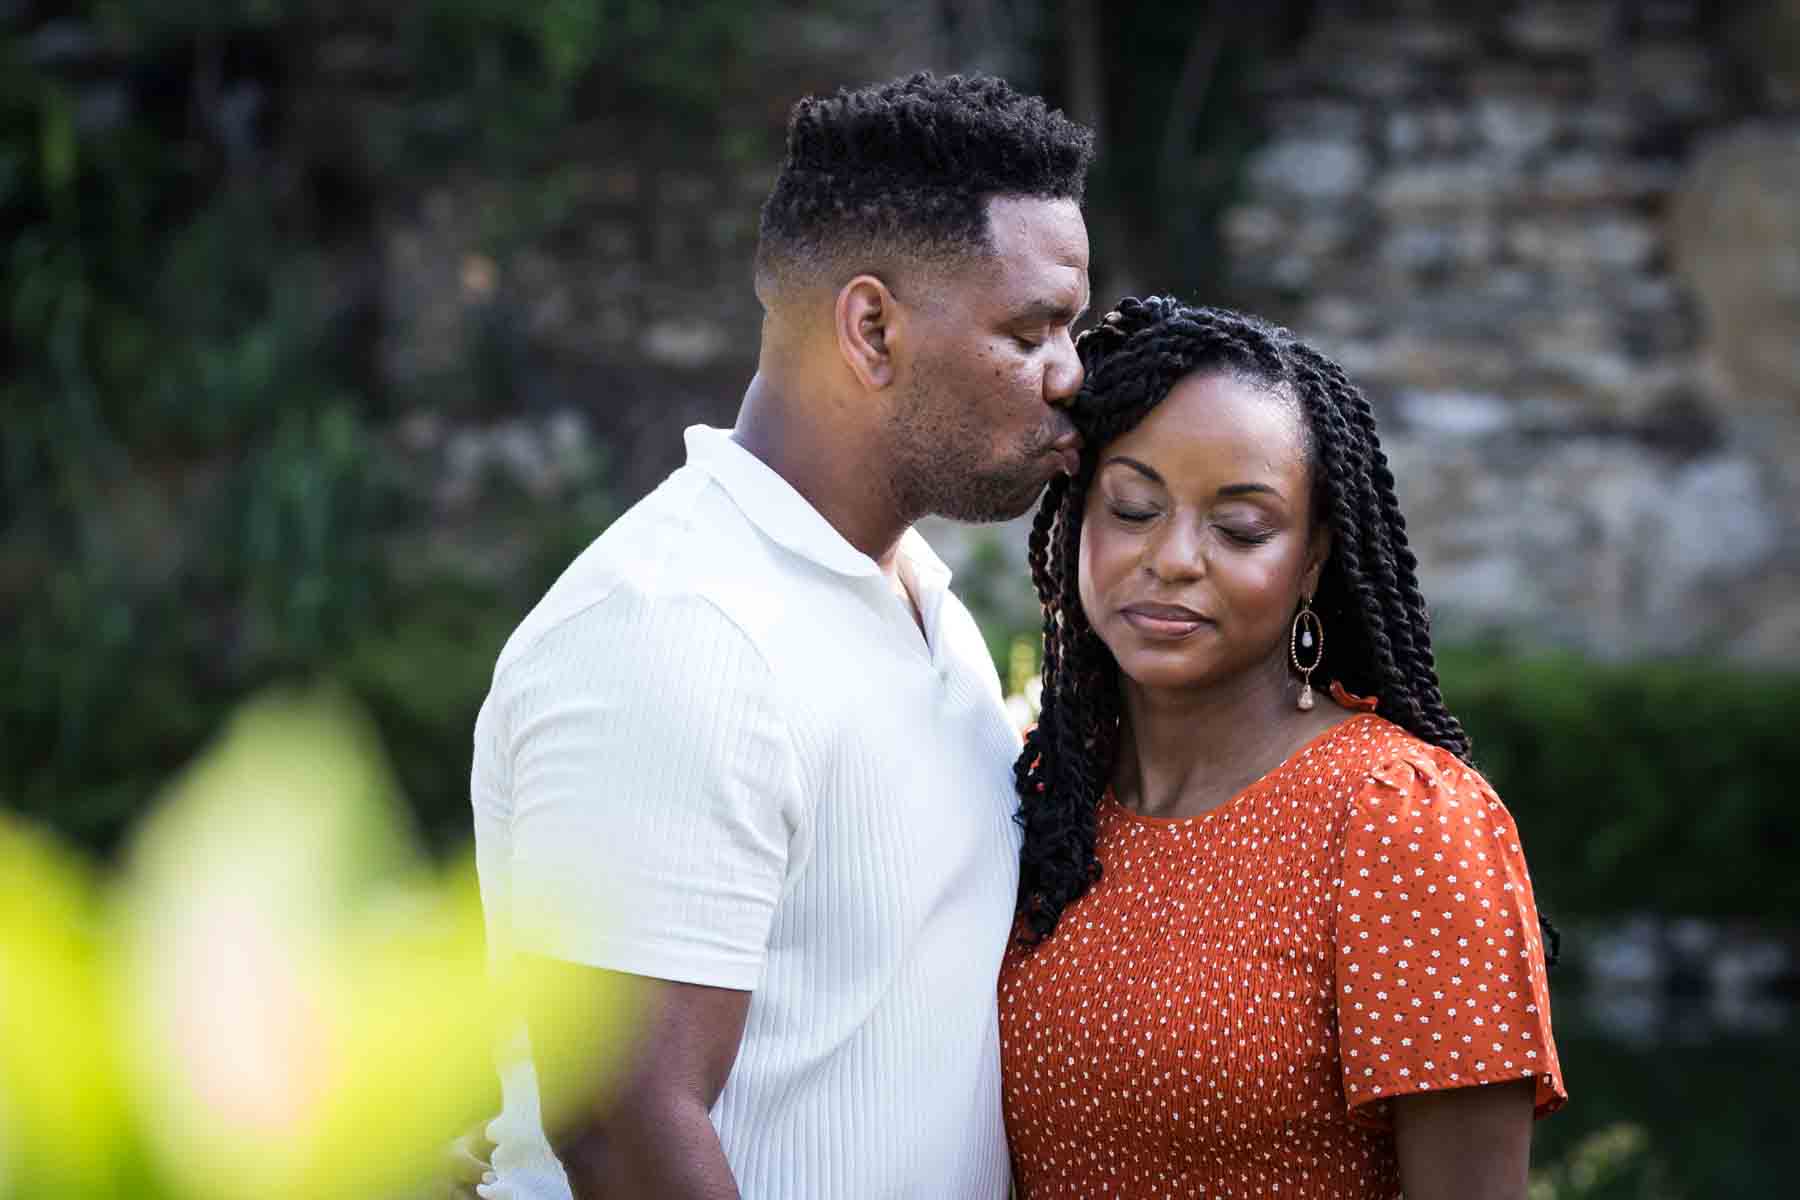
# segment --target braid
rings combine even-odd
[[[1035,517],[1029,543],[1031,573],[1044,614],[1043,711],[1015,766],[1023,841],[1019,903],[1023,939],[1033,944],[1052,933],[1063,910],[1100,877],[1095,848],[1099,804],[1117,763],[1122,706],[1118,667],[1080,608],[1078,571],[1082,519],[1101,448],[1139,423],[1181,379],[1203,370],[1226,373],[1288,391],[1300,406],[1315,487],[1314,511],[1331,528],[1332,549],[1313,599],[1333,632],[1332,673],[1347,689],[1378,698],[1383,713],[1414,735],[1468,761],[1469,740],[1442,700],[1430,644],[1428,615],[1371,406],[1337,365],[1282,328],[1243,314],[1154,297],[1125,300],[1077,342],[1087,379],[1071,408],[1086,447],[1079,473],[1050,486]]]

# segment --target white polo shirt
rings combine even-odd
[[[686,431],[688,461],[580,555],[506,643],[476,729],[472,790],[479,871],[492,945],[645,976],[752,992],[737,1062],[711,1116],[745,1198],[1002,1200],[1010,1179],[1000,1100],[995,982],[1015,907],[1019,840],[1010,770],[1019,745],[977,625],[948,589],[950,573],[914,531],[900,543],[900,570],[922,612],[925,634],[872,560],[852,547],[792,487],[722,431],[699,426]],[[490,1127],[499,1182],[482,1190],[487,1197],[568,1197],[568,1188],[544,1141],[528,1062],[503,1069],[505,1111]]]

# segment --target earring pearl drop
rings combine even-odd
[[[1303,597],[1301,609],[1295,616],[1290,636],[1290,659],[1294,668],[1302,677],[1302,687],[1296,704],[1299,711],[1311,711],[1316,704],[1309,677],[1323,659],[1323,624],[1310,607],[1310,597]],[[1300,653],[1307,650],[1309,661],[1303,666]]]

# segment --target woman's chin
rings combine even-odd
[[[1214,673],[1210,663],[1195,662],[1187,656],[1140,651],[1122,656],[1115,655],[1123,679],[1140,688],[1159,691],[1187,691],[1206,686]]]

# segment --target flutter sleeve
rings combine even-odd
[[[1371,1128],[1391,1128],[1391,1099],[1398,1095],[1534,1078],[1536,1115],[1547,1115],[1567,1099],[1552,1036],[1543,949],[1534,897],[1514,821],[1485,779],[1446,751],[1417,743],[1379,763],[1355,794],[1348,817],[1336,929],[1336,998],[1343,1086],[1352,1119]]]

